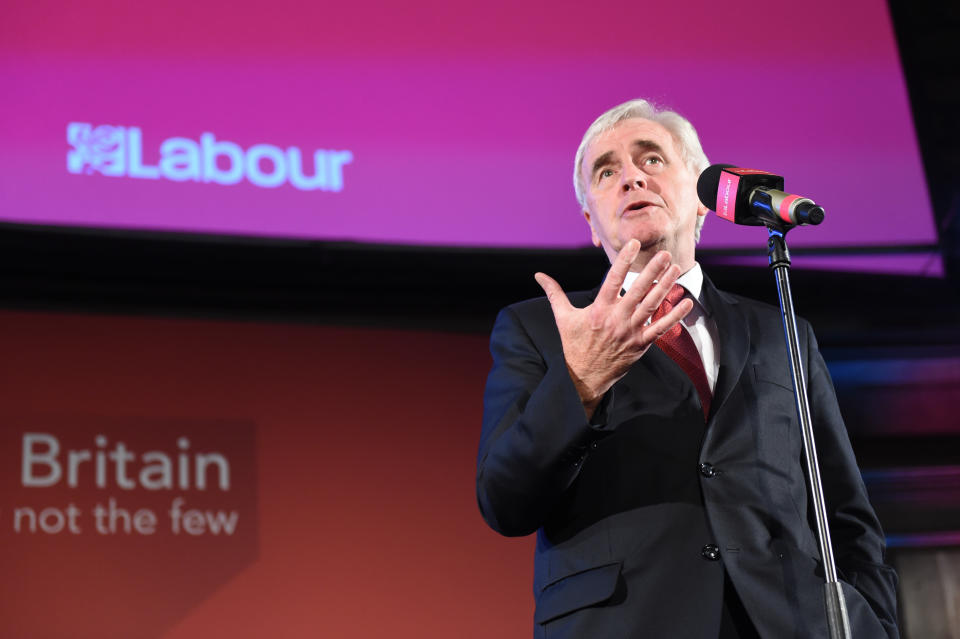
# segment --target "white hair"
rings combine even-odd
[[[576,196],[582,210],[587,210],[585,190],[582,174],[582,165],[586,148],[596,136],[610,130],[621,121],[633,118],[641,118],[660,124],[671,134],[678,147],[681,158],[692,173],[697,176],[710,165],[703,150],[696,131],[690,122],[678,113],[658,106],[645,99],[635,99],[614,107],[601,115],[592,123],[585,133],[576,153],[573,179]],[[697,216],[695,235],[695,240],[699,242],[701,229],[705,220],[705,216]]]

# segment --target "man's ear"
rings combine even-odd
[[[697,215],[701,217],[705,216],[709,213],[709,209],[701,202],[698,204]]]
[[[592,242],[595,247],[600,247],[601,245],[600,239],[595,230],[592,223],[591,218],[589,211],[585,209],[583,212],[584,217],[591,229],[591,238]]]

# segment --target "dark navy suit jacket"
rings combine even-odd
[[[824,609],[823,570],[810,510],[801,439],[779,309],[717,290],[705,277],[704,299],[719,332],[719,375],[706,425],[694,385],[671,359],[654,345],[608,393],[592,419],[587,419],[565,364],[554,318],[545,298],[529,300],[501,310],[490,341],[494,361],[485,392],[483,426],[478,458],[477,493],[481,512],[492,529],[509,536],[538,533],[535,561],[535,637],[716,639],[718,633],[726,572],[760,634],[771,639],[812,639],[829,637]],[[807,322],[799,322],[799,333],[835,554],[855,639],[897,638],[894,571],[883,563],[884,539],[861,478],[837,404],[833,385]],[[576,306],[589,305],[595,292],[569,295]]]

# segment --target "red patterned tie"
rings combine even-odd
[[[694,342],[689,333],[681,323],[677,323],[656,341],[656,345],[672,358],[689,377],[698,391],[702,406],[705,420],[708,419],[712,395],[702,360]],[[674,284],[664,300],[652,317],[653,322],[668,313],[681,301],[685,293],[685,289],[680,284]]]

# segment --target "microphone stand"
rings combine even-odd
[[[800,350],[789,278],[791,262],[784,235],[791,227],[776,229],[772,223],[766,223],[768,232],[768,250],[769,264],[775,275],[785,336],[790,357],[790,369],[794,387],[797,412],[800,421],[810,489],[815,513],[820,550],[825,572],[824,594],[827,618],[831,639],[851,639],[850,625],[843,592],[837,576],[815,443],[808,395]]]

